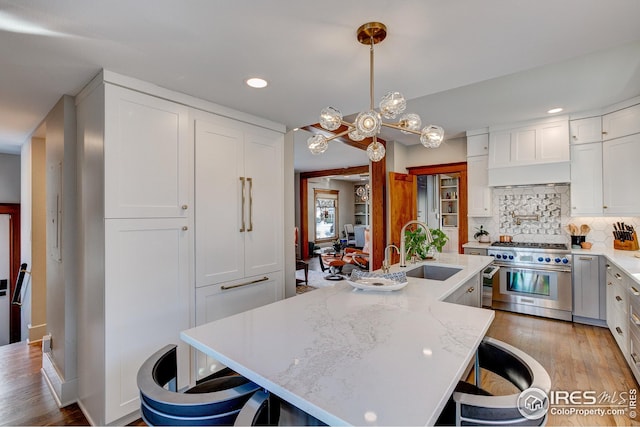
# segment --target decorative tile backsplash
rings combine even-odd
[[[499,196],[499,230],[501,234],[515,235],[524,234],[561,235],[561,197],[559,193],[529,194],[504,194]]]
[[[497,241],[500,235],[511,235],[514,241],[521,242],[562,243],[570,245],[570,237],[565,228],[570,222],[578,226],[585,224],[589,225],[591,229],[585,240],[593,243],[593,249],[613,248],[613,224],[617,221],[624,222],[640,230],[640,217],[570,217],[570,189],[568,185],[551,186],[540,186],[516,188],[496,188],[492,190],[493,216],[485,218],[473,217],[468,218],[469,241],[474,241],[473,236],[481,224],[490,234],[491,241]],[[540,215],[539,220],[522,220],[520,225],[516,225],[516,219],[512,216],[511,211],[518,215]]]

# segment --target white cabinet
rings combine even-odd
[[[635,216],[640,215],[640,197],[637,197],[638,183],[640,183],[640,167],[638,167],[638,159],[640,159],[640,133],[603,142],[603,197],[604,211],[605,215]]]
[[[602,120],[600,116],[592,117],[570,121],[571,144],[580,144],[596,142],[600,142],[602,139]]]
[[[496,168],[570,161],[569,144],[568,119],[560,121],[544,122],[516,128],[490,131],[489,158],[489,168]]]
[[[105,218],[163,217],[185,217],[190,206],[192,179],[193,153],[188,131],[188,108],[182,105],[116,86],[107,85],[105,95],[106,104],[104,137],[105,185]]]
[[[283,270],[283,136],[279,133],[215,116],[199,115],[195,121],[195,145],[196,257],[196,286],[204,286]]]
[[[475,307],[481,307],[482,278],[481,274],[477,274],[462,285],[446,298],[444,301],[461,305],[465,305]]]
[[[570,188],[571,196],[571,216],[594,215],[603,215],[603,203],[602,142],[595,143],[581,144],[571,146],[571,184]]]
[[[191,312],[193,222],[191,196],[193,185],[193,142],[188,138],[187,113],[184,106],[107,83],[101,79],[93,81],[77,98],[79,210],[82,220],[78,222],[78,288],[77,323],[78,399],[93,424],[100,425],[129,422],[124,419],[139,410],[139,395],[135,379],[137,370],[144,360],[168,342],[179,344],[180,386],[188,384],[189,352],[179,339],[179,332],[190,326]]]
[[[483,133],[485,134],[469,135],[467,137],[467,157],[482,156],[487,156],[489,153],[489,137],[487,133]]]
[[[607,286],[606,295],[606,316],[607,324],[618,345],[626,359],[628,359],[628,345],[629,341],[628,332],[628,302],[626,284],[626,275],[616,267],[608,263],[606,279]]]
[[[247,278],[239,281],[234,281],[197,288],[196,293],[196,325],[200,325],[277,301],[283,298],[283,276],[281,271]],[[197,352],[197,380],[205,377],[218,370],[221,366],[219,362],[212,358],[208,357],[201,352]]]
[[[482,156],[467,157],[467,176],[468,190],[467,194],[468,216],[473,217],[488,217],[492,216],[492,196],[491,189],[488,185],[488,155]]]
[[[116,420],[139,409],[140,403],[136,380],[137,370],[150,355],[168,343],[178,344],[179,387],[187,386],[189,377],[189,346],[179,339],[179,332],[190,327],[190,284],[189,275],[190,267],[189,248],[190,244],[188,220],[181,218],[164,219],[147,218],[143,219],[106,219],[105,224],[105,246],[104,331],[105,351],[103,357],[105,363],[104,376],[105,380],[106,420]]]
[[[613,139],[638,133],[640,133],[640,104],[632,106],[602,116],[602,126],[603,140],[607,141]]]
[[[606,296],[604,291],[605,287],[601,286],[600,273],[600,257],[592,255],[574,255],[572,263],[573,297],[573,315],[575,320],[576,316],[589,319],[600,320],[606,320],[605,313],[604,299]]]

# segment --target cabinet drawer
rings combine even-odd
[[[640,300],[638,301],[632,301],[629,307],[629,330],[639,336],[640,336]]]
[[[614,320],[613,324],[609,326],[611,332],[615,339],[618,344],[619,348],[626,354],[628,348],[629,334],[629,329],[628,327],[629,323],[626,314],[621,312],[618,310],[614,310],[613,318]]]
[[[640,379],[640,339],[636,333],[632,332],[630,333],[629,348],[629,353],[628,362],[636,379]]]
[[[244,279],[198,288],[196,292],[196,326],[223,318],[274,302],[282,298],[282,272],[275,272],[269,274],[250,277]]]

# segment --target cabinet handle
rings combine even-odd
[[[611,282],[606,283],[609,285],[607,286],[611,286],[614,284]]]
[[[605,209],[607,209],[609,207],[605,205],[605,206],[602,207]]]
[[[637,365],[639,364],[638,356],[634,353],[631,353],[630,356],[632,359],[634,364]]]
[[[480,255],[480,252],[469,252],[470,255]]]
[[[610,270],[611,269],[611,265],[607,263],[606,266],[607,270]]]
[[[244,217],[245,209],[245,177],[241,177],[239,178],[242,183],[241,193],[242,193],[241,209],[242,215],[242,226],[239,231],[244,233],[246,229],[245,224],[245,215]]]
[[[620,296],[616,295],[616,297],[615,297],[618,302],[621,302],[622,300],[622,298]]]
[[[615,276],[618,280],[622,280],[622,276],[618,273],[616,273]]]
[[[640,326],[640,318],[634,313],[632,313],[631,318],[631,319],[636,325]]]
[[[227,290],[245,286],[267,281],[269,280],[269,278],[265,276],[265,277],[248,282],[232,285],[225,285],[221,286],[222,291],[223,290]]]
[[[631,286],[630,289],[630,291],[634,294],[632,295],[638,296],[640,295],[640,291],[638,291],[635,287]]]
[[[187,231],[188,229],[188,227],[187,226],[183,226],[182,229],[183,231]]]
[[[615,329],[616,331],[619,335],[623,335],[623,332],[620,327],[616,327]]]
[[[253,183],[252,178],[248,178],[246,179],[249,184],[249,228],[246,230],[249,232],[253,231],[252,216],[252,199],[253,201],[252,194],[252,187],[253,189],[252,181]]]
[[[182,210],[186,210],[188,209],[188,205],[184,204],[186,205],[183,205],[181,206]]]
[[[467,291],[468,293],[472,293],[475,289],[474,287],[470,287]]]
[[[590,257],[586,257],[582,256],[578,258],[580,259],[578,260],[591,261],[594,259]]]
[[[605,131],[602,131],[603,136],[604,135],[607,135],[609,133]]]

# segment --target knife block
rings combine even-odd
[[[634,231],[632,236],[634,240],[626,241],[614,240],[614,249],[621,250],[623,250],[634,251],[639,249],[638,238],[635,231]]]

